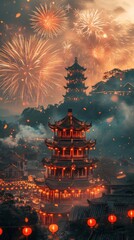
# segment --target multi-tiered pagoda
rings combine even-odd
[[[67,85],[63,87],[66,89],[66,94],[64,96],[64,101],[69,102],[75,102],[83,100],[87,95],[86,94],[86,89],[89,88],[85,86],[85,80],[87,79],[84,75],[85,70],[86,72],[86,68],[83,67],[78,64],[78,61],[76,57],[73,65],[67,68],[65,68],[67,71],[67,76],[65,78],[67,81]]]
[[[54,201],[60,201],[64,199],[68,199],[72,197],[77,198],[84,195],[89,187],[92,174],[93,170],[96,166],[96,161],[89,157],[89,152],[95,148],[96,142],[95,140],[86,140],[86,133],[91,127],[91,123],[89,124],[79,120],[73,116],[71,108],[69,109],[67,115],[63,119],[52,124],[49,123],[49,126],[54,133],[53,141],[46,139],[45,142],[47,146],[52,152],[51,158],[42,160],[45,168],[46,176],[45,175],[46,180],[45,182],[49,189],[48,198]]]
[[[43,163],[45,170],[45,184],[40,184],[42,195],[42,199],[45,203],[44,207],[41,207],[40,213],[44,224],[49,224],[55,221],[56,222],[62,217],[67,219],[70,212],[73,204],[79,204],[83,201],[84,203],[88,199],[90,199],[93,187],[92,180],[92,175],[93,171],[96,166],[97,160],[91,158],[90,154],[91,150],[95,149],[96,141],[94,140],[86,140],[86,132],[89,131],[92,125],[79,120],[74,116],[71,109],[69,109],[67,115],[61,120],[57,121],[53,124],[49,123],[49,126],[54,133],[54,136],[52,140],[45,139],[46,146],[51,150],[51,158],[43,158]]]

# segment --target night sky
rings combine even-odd
[[[93,121],[94,126],[91,132],[91,137],[98,140],[97,154],[101,156],[105,155],[127,157],[132,161],[133,151],[133,94],[128,96],[106,95],[89,95],[93,85],[103,80],[104,73],[115,68],[123,70],[134,68],[134,40],[134,17],[133,13],[134,5],[134,1],[116,0],[111,1],[103,0],[58,0],[52,1],[38,0],[1,0],[0,5],[0,111],[1,119],[7,119],[10,115],[19,114],[27,107],[36,107],[39,105],[46,107],[52,104],[62,103],[65,92],[64,86],[67,84],[64,76],[68,75],[65,68],[73,64],[76,56],[80,65],[86,67],[85,77],[87,77],[85,83],[88,87],[87,92],[89,96],[89,103],[82,106],[78,105],[78,112],[76,108],[74,112],[79,117],[79,108],[82,120]],[[59,106],[59,112],[51,118],[58,120],[67,113],[63,103],[63,112]],[[19,131],[16,136],[15,143],[22,135],[25,139],[25,135],[22,130],[26,127],[19,125]],[[50,119],[55,109],[48,108],[47,114],[42,117]],[[31,136],[31,132],[34,134],[35,129],[31,126],[31,130],[26,128],[26,133]],[[36,127],[38,135],[41,136],[40,125]],[[128,83],[129,79],[121,80],[121,85]],[[133,79],[131,76],[131,83],[133,86]],[[7,138],[7,142],[13,139]],[[85,114],[83,109],[86,109]],[[106,148],[107,144],[110,147]]]
[[[47,63],[49,63],[53,69],[50,76],[50,66],[45,65],[47,74],[45,77],[43,74],[43,79],[44,89],[40,86],[43,92],[40,97],[38,103],[45,106],[52,103],[57,103],[63,100],[63,94],[66,90],[62,87],[66,84],[64,77],[66,74],[65,67],[73,64],[75,56],[77,56],[80,64],[87,68],[86,74],[87,78],[86,82],[89,87],[87,93],[91,90],[91,87],[97,82],[102,80],[104,72],[116,68],[124,69],[133,68],[134,64],[133,53],[134,14],[133,13],[134,5],[133,1],[113,0],[114,1],[100,0],[64,0],[60,1],[30,0],[1,0],[0,5],[0,46],[2,50],[6,43],[13,44],[14,38],[18,39],[19,35],[28,40],[32,35],[37,41],[39,40],[43,42],[47,40],[49,45],[53,45],[53,51],[58,51],[59,56],[55,58],[60,57],[60,61],[51,65],[51,57],[47,55],[48,59]],[[36,71],[35,76],[37,73],[36,82],[30,91],[26,86],[30,82],[29,77],[25,82],[25,91],[23,96],[22,90],[23,88],[22,80],[18,74],[18,84],[15,91],[10,92],[9,88],[5,91],[10,84],[15,90],[15,85],[12,84],[12,77],[7,68],[3,70],[8,74],[5,76],[0,78],[1,93],[1,101],[0,105],[2,109],[8,109],[10,105],[10,110],[14,111],[14,106],[20,112],[24,107],[36,105],[37,96],[36,95],[39,76],[39,71]],[[58,22],[60,31],[52,36],[44,29],[42,31],[36,31],[35,21],[32,24],[32,17],[41,6],[47,6],[47,9],[52,6],[63,11],[63,20],[62,15]],[[91,19],[94,14],[94,22],[89,21],[89,28],[84,25],[90,15]],[[0,53],[0,76],[3,69],[3,58]],[[15,60],[20,67],[19,57],[17,60],[15,55],[13,59],[7,59],[10,62]],[[14,49],[20,53],[20,49]],[[4,86],[3,82],[8,81]],[[56,94],[52,94],[54,90]],[[9,47],[6,52],[11,48]]]

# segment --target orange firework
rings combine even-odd
[[[64,31],[66,31],[65,30],[67,26],[67,20],[66,11],[61,7],[54,4],[49,5],[49,6],[45,4],[46,5],[41,5],[38,7],[36,7],[36,11],[33,11],[33,13],[31,16],[31,25],[35,32],[39,35],[44,37],[51,38],[55,37]]]
[[[3,91],[3,95],[9,98],[20,97],[24,101],[31,101],[35,100],[38,103],[41,98],[47,93],[48,88],[52,88],[52,86],[58,84],[57,79],[59,79],[59,75],[58,71],[61,66],[61,60],[59,56],[58,50],[54,50],[54,46],[47,41],[38,40],[33,36],[26,38],[22,35],[14,36],[14,37],[11,41],[4,44],[0,51],[0,87]],[[56,83],[54,82],[56,78]]]

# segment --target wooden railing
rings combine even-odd
[[[60,160],[58,159],[63,160],[61,159],[66,160],[70,160],[68,159],[72,160],[71,159],[76,160],[79,159],[77,160],[82,160],[80,159],[84,160],[88,159],[88,155],[82,155],[76,156],[72,155],[74,156],[68,155],[64,155],[66,156],[60,155],[61,156],[53,155],[52,156],[52,160],[54,158],[56,160]]]
[[[55,140],[66,139],[64,140],[68,139],[66,140],[70,139],[71,140],[72,139],[83,140],[87,138],[84,136],[77,136],[73,135],[71,136],[54,136],[54,137]]]

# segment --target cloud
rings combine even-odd
[[[123,123],[124,125],[125,123],[126,127],[131,128],[132,127],[133,129],[133,125],[134,121],[133,122],[134,118],[134,106],[129,106],[124,102],[123,101],[120,105],[120,110],[124,117]]]
[[[30,126],[26,126],[22,125],[19,126],[19,130],[15,137],[15,138],[11,136],[10,136],[6,138],[0,139],[0,141],[12,148],[13,147],[19,146],[18,145],[20,140],[23,140],[27,142],[27,143],[34,142],[38,143],[38,141],[44,141],[44,140],[46,137],[46,131],[43,125],[41,123],[38,127],[34,128]]]

